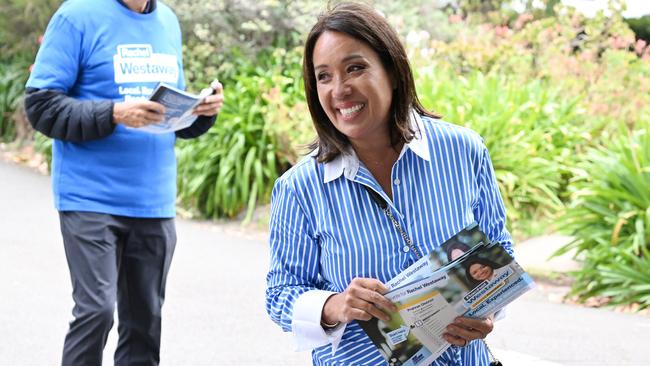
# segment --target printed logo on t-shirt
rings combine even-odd
[[[176,55],[170,54],[166,54],[154,53],[150,44],[127,44],[117,46],[117,53],[114,57],[114,74],[116,83],[158,82],[177,83],[179,75],[178,61]]]

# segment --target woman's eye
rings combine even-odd
[[[318,73],[316,77],[318,81],[322,81],[326,80],[329,76],[327,73]]]
[[[350,72],[354,72],[359,71],[364,69],[365,67],[361,65],[350,65],[347,71]]]

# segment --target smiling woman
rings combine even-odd
[[[339,32],[323,32],[316,43],[313,57],[317,82],[317,90],[319,101],[329,119],[337,130],[344,134],[355,147],[379,144],[391,146],[388,136],[388,121],[394,83],[381,63],[378,56],[369,46],[358,40]]]
[[[510,250],[511,238],[505,227],[505,214],[488,153],[480,137],[470,130],[440,121],[420,104],[406,53],[396,33],[379,13],[365,4],[342,3],[320,16],[307,38],[303,62],[303,75],[306,97],[318,138],[314,145],[314,152],[283,175],[274,185],[270,223],[271,266],[267,279],[267,312],[283,329],[294,333],[300,349],[313,349],[313,364],[395,365],[409,360],[415,366],[420,355],[411,355],[397,362],[385,351],[376,348],[356,321],[376,318],[387,322],[396,308],[384,295],[388,289],[384,284],[416,261],[424,253],[429,253],[469,224],[477,222],[492,242],[498,242]],[[444,329],[444,339],[452,345],[432,365],[488,365],[489,357],[484,343],[475,340],[485,337],[493,328],[492,320],[463,318]],[[386,202],[386,211],[382,211],[376,201]],[[395,229],[404,228],[408,241]]]

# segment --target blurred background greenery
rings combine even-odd
[[[607,8],[588,17],[557,0],[436,0],[375,0],[370,2],[385,15],[402,36],[416,75],[416,87],[425,106],[442,114],[447,121],[470,127],[481,134],[489,148],[509,217],[509,226],[518,240],[558,230],[576,238],[563,251],[575,249],[584,269],[574,272],[573,292],[583,299],[604,295],[614,303],[634,303],[650,307],[650,68],[650,16],[624,19],[625,1],[611,0]],[[179,207],[196,217],[249,219],[256,208],[268,203],[273,181],[306,153],[305,146],[314,138],[301,80],[302,41],[318,15],[327,5],[325,1],[305,0],[167,0],[179,16],[184,32],[186,78],[191,90],[196,92],[217,76],[227,89],[226,102],[217,124],[202,138],[177,143],[179,162]],[[21,108],[24,85],[48,19],[62,1],[46,0],[5,0],[0,6],[0,140],[15,146],[32,144],[49,158],[50,141],[30,131]]]

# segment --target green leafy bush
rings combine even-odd
[[[299,74],[299,55],[297,51],[287,52],[281,48],[260,55],[255,63],[243,58],[238,59],[237,69],[240,73],[232,79],[223,81],[226,99],[216,124],[207,134],[198,139],[178,143],[179,169],[179,197],[182,203],[199,211],[201,215],[208,217],[234,217],[246,208],[249,218],[256,204],[268,202],[274,181],[296,158],[293,147],[288,144],[286,134],[293,120],[300,118],[302,95]],[[290,116],[292,120],[278,121],[281,116]],[[298,106],[297,114],[292,112],[294,104]]]
[[[469,127],[481,134],[490,152],[500,189],[503,196],[514,231],[518,234],[528,235],[545,227],[563,205],[560,195],[566,182],[568,168],[573,160],[576,148],[583,140],[580,122],[582,117],[577,106],[579,100],[566,98],[559,90],[542,81],[534,80],[522,84],[501,75],[485,75],[477,70],[464,76],[455,76],[447,69],[438,65],[418,68],[416,77],[419,96],[423,104],[442,114],[444,119],[450,122]]]
[[[22,100],[21,98],[24,92],[24,85],[27,79],[27,66],[22,63],[4,64],[0,63],[0,141],[11,141],[15,138],[16,132],[16,128],[12,116]]]
[[[558,255],[575,248],[577,257],[583,264],[582,269],[573,273],[576,280],[572,291],[583,299],[595,296],[611,296],[613,304],[637,302],[644,308],[650,305],[650,124],[647,120],[640,123],[636,130],[628,133],[625,127],[620,128],[618,136],[609,144],[590,150],[574,170],[574,177],[571,183],[572,202],[562,220],[562,230],[576,238],[559,251]]]
[[[29,62],[33,61],[35,55],[38,47],[38,39],[44,32],[47,24],[51,16],[61,3],[61,0],[3,0],[0,4],[0,61],[6,62],[11,61]]]
[[[634,32],[637,38],[650,42],[650,15],[646,15],[639,18],[635,18],[625,19],[625,21]]]
[[[34,151],[42,155],[47,165],[47,170],[49,171],[51,170],[52,154],[52,147],[53,139],[50,138],[40,133],[36,133],[34,136]]]
[[[634,35],[617,12],[607,18],[602,12],[593,18],[587,18],[570,8],[557,6],[557,16],[535,20],[530,14],[521,14],[511,26],[484,24],[475,25],[463,18],[454,39],[448,43],[435,40],[421,41],[414,50],[426,54],[429,59],[449,66],[452,73],[462,75],[477,69],[486,74],[497,73],[525,84],[529,80],[541,79],[546,80],[559,89],[570,99],[581,98],[580,107],[584,109],[589,121],[597,119],[622,120],[632,126],[641,116],[650,114],[650,47],[635,41]]]

